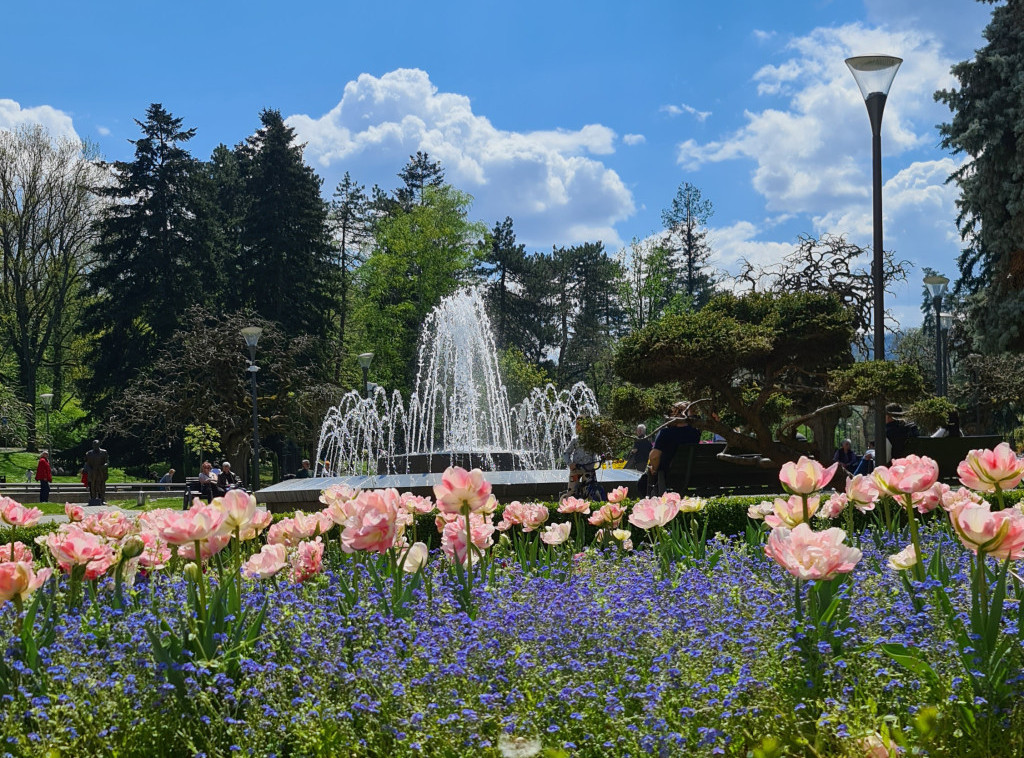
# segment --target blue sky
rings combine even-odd
[[[883,128],[887,246],[918,267],[889,304],[904,327],[917,324],[922,264],[955,275],[955,187],[943,183],[959,159],[940,150],[935,125],[947,117],[931,93],[952,83],[948,67],[979,48],[991,7],[973,0],[726,0],[722,2],[420,2],[296,2],[185,2],[154,4],[133,2],[17,4],[4,10],[8,33],[1,49],[0,128],[33,121],[95,142],[107,159],[130,158],[137,119],[150,102],[159,102],[199,130],[191,150],[205,158],[217,143],[236,144],[257,128],[259,109],[279,108],[307,144],[306,158],[324,178],[328,192],[347,169],[360,182],[392,188],[407,156],[421,148],[443,161],[451,181],[475,197],[473,216],[489,224],[511,214],[521,240],[536,249],[600,238],[613,250],[660,229],[660,214],[682,180],[693,182],[713,203],[713,265],[734,272],[741,257],[769,264],[791,249],[798,234],[842,233],[857,244],[870,244],[870,130],[862,99],[842,60],[852,54],[890,53],[906,58],[891,91]]]

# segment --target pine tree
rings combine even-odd
[[[336,187],[330,207],[329,222],[332,234],[334,258],[338,273],[338,334],[339,358],[335,370],[335,382],[340,378],[340,362],[346,348],[348,312],[350,308],[352,284],[355,270],[364,261],[364,249],[371,237],[370,202],[366,195],[364,187],[353,180],[348,171]]]
[[[943,147],[967,158],[950,178],[960,187],[958,226],[965,245],[958,262],[960,273],[955,292],[969,296],[970,322],[975,332],[977,348],[992,351],[1024,349],[1024,207],[1024,184],[1019,180],[1024,171],[1024,152],[1020,147],[1024,131],[1024,0],[1011,0],[995,8],[984,35],[988,43],[977,51],[974,59],[953,65],[952,72],[959,82],[960,88],[936,92],[936,99],[946,104],[954,114],[951,121],[940,126]]]
[[[712,201],[703,198],[700,189],[688,182],[683,182],[679,187],[671,205],[662,212],[662,219],[666,232],[662,243],[674,256],[677,268],[678,287],[686,294],[690,307],[702,307],[714,293],[713,288],[714,282],[707,270],[707,262],[711,254],[711,249],[707,239],[708,235],[707,223],[713,213]]]
[[[88,273],[88,286],[92,301],[85,315],[85,329],[97,335],[91,363],[92,374],[84,389],[92,407],[104,407],[118,386],[123,386],[148,364],[176,330],[187,307],[205,300],[217,289],[208,287],[206,278],[213,275],[210,212],[196,178],[201,168],[183,145],[195,136],[195,129],[187,129],[160,104],[154,103],[147,109],[145,121],[136,121],[143,133],[135,144],[134,161],[113,163],[112,184],[98,191],[111,201],[99,225],[99,241],[95,248],[96,262]]]
[[[327,212],[327,205],[320,196],[321,179],[303,162],[302,146],[296,143],[294,130],[285,124],[278,110],[264,110],[260,115],[262,127],[237,149],[247,198],[245,212],[240,224],[241,282],[239,306],[251,308],[264,318],[280,324],[285,333],[292,337],[303,333],[326,338],[332,331],[329,315],[335,303],[332,289],[334,269],[331,264]]]
[[[527,255],[524,245],[517,243],[512,218],[506,217],[504,221],[495,224],[484,247],[482,272],[487,282],[485,286],[488,311],[494,332],[496,344],[499,349],[514,348],[531,360],[539,361],[542,348],[542,327],[538,305],[538,276],[534,275],[537,267],[536,258]]]
[[[403,181],[405,185],[395,190],[395,198],[405,210],[409,210],[415,205],[424,205],[425,189],[429,187],[438,188],[444,184],[445,173],[440,163],[430,161],[428,154],[418,150],[398,175]]]

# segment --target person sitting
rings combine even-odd
[[[307,458],[301,461],[301,468],[296,472],[295,477],[298,478],[313,478],[313,472],[311,469],[311,463]]]
[[[653,448],[648,459],[647,473],[650,484],[656,486],[656,493],[660,495],[665,492],[665,474],[669,469],[679,447],[684,445],[699,444],[701,433],[692,425],[688,410],[690,403],[680,402],[673,405],[671,415],[666,417],[668,423],[656,436]]]
[[[158,481],[159,484],[164,484],[164,485],[172,483],[175,472],[175,469],[171,468]],[[166,487],[162,487],[162,490],[166,491],[169,489]]]
[[[201,498],[209,502],[215,497],[220,497],[224,495],[226,490],[219,485],[217,475],[212,473],[212,465],[208,460],[202,463],[199,476],[200,494]]]
[[[239,485],[239,480],[237,475],[232,471],[230,462],[224,461],[222,464],[222,469],[221,474],[218,475],[218,483],[226,490],[237,488]]]
[[[890,460],[901,458],[906,456],[907,439],[920,436],[917,425],[904,419],[904,412],[901,406],[895,403],[890,403],[885,407],[886,438],[890,445]]]
[[[960,424],[959,416],[957,411],[953,411],[949,415],[945,424],[941,425],[931,436],[933,438],[958,437],[962,437],[963,435]]]
[[[835,451],[833,458],[833,462],[838,462],[848,471],[852,473],[855,469],[860,460],[852,449],[852,440],[848,439],[844,439],[841,444],[840,448]]]
[[[653,446],[652,442],[646,437],[646,426],[641,424],[636,427],[636,436],[633,446],[628,455],[624,468],[640,471],[645,471],[647,466],[648,458]]]

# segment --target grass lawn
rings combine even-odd
[[[38,460],[38,454],[19,450],[4,449],[0,451],[0,475],[6,476],[7,482],[12,483],[24,482],[26,470],[31,469],[34,475]],[[126,476],[123,469],[111,466],[108,470],[108,482],[126,482],[141,481],[136,478]],[[54,482],[75,482],[80,481],[80,476],[77,472],[71,475],[53,477]]]
[[[151,510],[161,508],[181,509],[182,497],[151,498],[144,507],[138,508],[137,499],[108,501],[108,505],[116,506],[126,510]],[[64,514],[64,504],[56,502],[47,503],[31,503],[29,507],[37,507],[46,514]]]

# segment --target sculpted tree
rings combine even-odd
[[[754,292],[741,295],[725,294],[713,298],[702,310],[667,316],[621,341],[613,364],[619,376],[644,388],[676,382],[682,397],[707,400],[699,409],[704,417],[694,425],[725,437],[730,455],[756,453],[778,465],[800,454],[825,455],[818,442],[831,443],[821,421],[827,413],[837,411],[841,404],[827,386],[828,371],[853,364],[851,348],[855,317],[837,296],[805,292],[777,293]],[[803,423],[815,430],[814,443],[796,438],[796,428]]]

